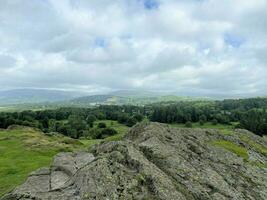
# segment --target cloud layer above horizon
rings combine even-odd
[[[230,97],[267,95],[267,0],[129,0],[41,0],[35,1],[9,0],[0,3],[0,89],[23,88],[42,88],[74,90],[100,93],[118,89],[136,89],[171,92],[180,95]]]

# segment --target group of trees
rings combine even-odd
[[[255,133],[260,136],[267,135],[267,113],[265,109],[262,110],[252,109],[247,112],[244,113],[240,120],[240,125],[239,123],[238,128],[243,128],[251,131]]]
[[[197,122],[203,124],[208,121],[216,121],[219,123],[223,124],[227,124],[231,122],[232,121],[232,117],[229,112],[220,109],[215,103],[216,102],[180,102],[172,104],[168,105],[165,105],[157,104],[153,106],[153,112],[151,116],[151,120],[160,122],[165,123],[176,123]]]
[[[249,99],[230,100],[216,101],[200,101],[186,102],[160,103],[155,104],[151,105],[151,110],[153,111],[150,117],[152,121],[155,121],[163,123],[184,123],[187,127],[191,127],[193,122],[199,122],[200,125],[204,125],[206,122],[210,122],[214,125],[218,123],[223,124],[229,124],[232,122],[238,122],[237,128],[244,128],[253,132],[259,135],[267,135],[267,98],[251,98]]]
[[[107,127],[103,124],[99,123],[97,127],[94,127],[94,123],[98,120],[115,120],[130,127],[134,125],[138,122],[142,121],[143,117],[141,113],[141,108],[132,106],[101,106],[96,108],[61,108],[53,110],[32,111],[30,110],[21,112],[7,113],[0,113],[0,128],[6,128],[11,125],[15,124],[20,125],[35,127],[40,129],[44,132],[58,132],[70,137],[75,138],[86,137],[95,138],[99,139],[109,135],[117,134],[115,130]]]
[[[105,105],[93,108],[61,108],[52,110],[32,111],[28,111],[8,113],[0,113],[0,128],[6,128],[13,124],[35,127],[40,129],[45,132],[58,132],[74,138],[79,138],[83,136],[95,138],[100,138],[117,133],[115,131],[100,124],[96,127],[94,127],[94,123],[98,120],[115,120],[130,127],[143,120],[144,117],[148,118],[152,121],[164,123],[183,123],[190,127],[190,123],[195,122],[199,122],[200,125],[204,125],[207,122],[224,124],[228,124],[231,122],[239,122],[238,127],[247,129],[259,135],[267,134],[267,115],[266,111],[267,105],[267,98],[253,98],[249,99],[216,101],[194,101],[159,103],[143,106],[138,106],[124,105],[126,106]]]

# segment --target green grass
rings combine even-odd
[[[95,122],[94,125],[95,126],[97,126],[98,123],[104,123],[108,126],[107,127],[113,128],[117,131],[119,135],[125,135],[128,131],[129,129],[130,128],[125,125],[121,124],[116,121],[110,120],[99,120]]]
[[[233,125],[219,124],[215,125],[209,122],[205,123],[204,125],[200,125],[200,124],[196,122],[197,123],[192,123],[192,128],[204,128],[215,129],[219,130],[220,133],[224,135],[232,135],[234,132],[234,128],[233,130],[234,126]],[[172,127],[185,128],[185,124],[170,124]]]
[[[93,145],[98,144],[104,140],[101,139],[80,139],[79,141],[83,144],[88,148],[92,147]]]
[[[239,137],[241,138],[240,139],[248,144],[257,151],[262,154],[266,156],[267,156],[267,148],[264,146],[260,144],[255,142],[248,137],[244,135]]]
[[[14,188],[17,185],[22,183],[28,175],[31,172],[41,167],[49,165],[53,156],[57,153],[61,151],[70,151],[84,147],[84,145],[78,141],[73,140],[62,136],[46,136],[40,132],[34,130],[29,128],[18,127],[17,129],[0,131],[0,196]]]
[[[247,161],[249,157],[247,152],[245,148],[235,144],[236,143],[229,142],[231,141],[221,140],[217,140],[219,141],[214,141],[210,143],[213,145],[219,147],[221,147],[241,157],[246,161]]]
[[[216,129],[220,131],[218,132],[224,135],[233,135],[234,133],[234,126],[232,125],[219,124],[215,125],[209,122],[208,122],[203,125],[198,124],[200,123],[192,123],[192,128],[201,128]],[[169,124],[174,127],[185,128],[185,124],[179,124],[175,123],[177,124]]]
[[[234,134],[234,130],[232,129],[220,129],[220,131],[218,131],[224,135],[233,135]]]
[[[221,124],[213,125],[212,123],[208,122],[203,125],[200,125],[197,121],[196,123],[192,123],[193,127],[191,128],[210,128],[214,129],[225,130],[225,129],[229,130],[233,129],[233,125],[229,125]],[[177,127],[181,127],[179,128],[185,127],[185,124],[182,124],[174,123],[169,125],[172,125],[170,126]]]
[[[113,128],[119,133],[117,134],[106,138],[102,141],[116,141],[121,140],[128,131],[129,129],[130,128],[125,125],[121,124],[116,121],[112,120],[99,120],[94,123],[94,126],[97,126],[99,122],[100,123],[104,123],[108,126],[107,127]]]
[[[266,162],[264,163],[257,162],[253,161],[254,162],[249,162],[249,164],[253,165],[251,166],[256,166],[260,168],[267,168],[267,163]]]
[[[98,144],[103,141],[109,141],[120,140],[127,132],[129,128],[115,121],[105,120],[95,122],[95,127],[100,122],[105,122],[108,127],[111,127],[117,130],[118,134],[113,136],[108,137],[103,140],[86,140],[88,139],[75,140],[61,135],[55,136],[47,136],[40,132],[31,128],[23,127],[16,127],[11,130],[1,130],[0,133],[0,196],[8,192],[18,185],[24,182],[29,173],[41,167],[49,166],[52,160],[53,156],[60,152],[87,149],[93,145]]]

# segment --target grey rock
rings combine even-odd
[[[122,141],[108,142],[95,146],[90,153],[85,152],[75,153],[62,153],[56,156],[50,168],[44,168],[32,173],[24,184],[18,187],[8,195],[4,196],[1,200],[28,199],[41,199],[46,200],[50,199],[63,200],[72,199],[76,200],[85,199],[160,199],[164,200],[209,199],[219,200],[230,199],[237,200],[248,199],[263,200],[267,199],[267,171],[262,164],[266,164],[266,155],[265,150],[267,145],[265,140],[245,130],[236,130],[233,135],[224,135],[218,131],[209,129],[180,129],[157,123],[135,125]],[[226,141],[232,144],[247,149],[248,159],[241,158],[238,153],[218,145],[214,145],[214,141]]]

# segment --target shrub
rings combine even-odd
[[[189,121],[185,123],[185,127],[190,128],[194,127],[193,126],[191,122]]]
[[[106,128],[107,127],[105,123],[104,122],[100,122],[99,124],[98,122],[98,128]]]
[[[116,135],[117,133],[117,131],[115,129],[111,128],[105,128],[101,130],[101,135],[100,133],[99,138],[96,139],[103,139],[109,136]]]
[[[217,125],[218,123],[217,119],[213,119],[212,121],[212,125]]]
[[[93,128],[89,129],[89,130],[87,138],[97,139],[101,138],[101,130],[97,128]]]
[[[126,124],[129,128],[130,127],[134,126],[137,122],[136,118],[132,117],[131,117],[127,120]]]
[[[144,116],[140,114],[135,114],[134,117],[138,122],[141,122],[144,118]]]

